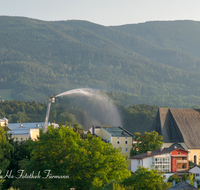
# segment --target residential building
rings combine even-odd
[[[189,168],[188,151],[185,150],[177,147],[173,147],[169,148],[161,148],[151,151],[147,151],[146,153],[138,154],[140,155],[135,155],[130,157],[131,161],[131,171],[134,172],[138,169],[139,165],[143,167],[158,169],[160,172],[164,172],[166,177],[167,178],[174,173],[187,171]]]
[[[3,127],[5,126],[5,122],[9,129],[8,133],[11,133],[14,140],[25,140],[29,139],[36,140],[39,135],[39,129],[44,127],[44,122],[28,123],[8,123],[8,119],[4,118],[0,120],[0,123],[2,120],[2,124],[0,126]],[[53,123],[51,124],[49,123],[48,125],[54,125],[54,127],[58,127],[58,124]]]
[[[199,141],[200,133],[200,110],[198,109],[179,109],[163,108],[159,108],[156,116],[153,123],[152,130],[156,130],[159,134],[163,136],[164,146],[164,147],[168,147],[172,146],[175,142],[182,146],[185,150],[189,151],[189,160],[195,163],[196,164],[200,164],[200,139]]]
[[[94,127],[94,125],[90,130],[91,133],[100,137],[106,142],[110,143],[114,146],[112,147],[121,148],[122,153],[128,158],[130,155],[130,151],[132,147],[133,138],[133,134],[129,132],[125,129],[121,127],[102,127],[98,126]]]
[[[2,127],[8,124],[8,119],[4,117],[3,119],[0,119],[0,127]]]
[[[196,165],[194,166],[193,167],[189,169],[189,173],[195,174],[194,175],[194,177],[198,183],[199,185],[200,181],[200,166]]]

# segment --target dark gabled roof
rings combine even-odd
[[[200,110],[198,109],[175,109],[163,108],[159,108],[158,112],[156,116],[153,124],[152,129],[156,131],[163,136],[163,141],[166,142],[185,142],[186,146],[190,149],[196,149],[200,148],[200,139],[199,141],[200,133]]]
[[[172,187],[167,190],[198,190],[198,189],[188,183],[184,181],[182,181],[178,183],[173,187]]]
[[[131,156],[130,159],[142,159],[155,156],[164,154],[169,153],[173,152],[172,151],[180,149],[185,151],[187,152],[189,152],[185,150],[180,148],[175,147],[171,147],[169,148],[165,148],[161,149],[161,148],[151,151],[151,153],[149,156],[146,151],[146,153],[144,153],[137,155]]]
[[[185,150],[182,145],[178,143],[173,143],[175,144],[172,144],[169,148],[176,146],[178,148],[184,149]]]

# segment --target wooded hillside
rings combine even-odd
[[[200,57],[198,53],[200,49],[200,39],[199,35],[200,27],[200,22],[189,21],[151,22],[146,23],[112,27],[107,27],[84,21],[61,21],[51,22],[43,21],[27,18],[0,16],[0,23],[0,92],[1,98],[30,101],[34,100],[39,101],[45,101],[47,96],[53,94],[57,94],[70,89],[87,87],[101,89],[115,93],[119,93],[133,97],[138,97],[133,100],[127,105],[142,103],[155,104],[161,106],[169,105],[173,107],[177,106],[182,107],[194,105],[200,105],[200,100],[199,96],[200,92],[199,82],[200,78]],[[175,99],[175,102],[170,103],[171,99]]]

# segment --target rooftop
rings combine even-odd
[[[123,137],[123,136],[126,137],[132,137],[133,135],[133,134],[129,132],[125,129],[121,127],[112,127],[108,128],[102,128],[111,134],[112,136]]]
[[[200,142],[199,138],[200,134],[200,110],[198,109],[179,109],[159,108],[158,112],[155,118],[153,125],[152,130],[156,130],[157,132],[163,136],[163,141],[166,142],[185,142],[186,146],[190,149],[196,149],[200,148]]]
[[[7,125],[8,127],[11,131],[8,131],[8,133],[17,134],[28,134],[30,133],[30,129],[38,129],[43,127],[44,126],[44,122],[38,122],[36,123],[10,123]]]
[[[151,151],[150,150],[151,154],[146,153],[148,152],[137,155],[131,156],[130,159],[142,159],[155,156],[165,154],[170,153],[175,150],[181,149],[182,150],[181,148],[176,147],[172,147],[168,148],[161,148]],[[183,151],[189,152],[185,150]]]

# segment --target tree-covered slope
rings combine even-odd
[[[180,51],[194,55],[198,57],[200,57],[199,50],[200,52],[200,22],[187,20],[183,21],[158,21],[148,22],[136,24],[131,24],[120,26],[115,26],[110,28],[124,32],[130,35],[135,35],[140,37],[162,48],[168,49],[172,49]]]
[[[179,49],[171,48],[160,45],[156,40],[151,40],[138,32],[130,32],[125,26],[113,27],[107,27],[84,21],[65,21],[49,22],[26,18],[14,17],[6,17],[0,16],[0,92],[0,94],[2,89],[11,89],[11,97],[14,99],[44,101],[47,95],[59,93],[73,88],[84,87],[88,87],[101,89],[116,92],[150,96],[159,95],[187,96],[200,94],[200,89],[198,85],[200,78],[200,58],[193,53]],[[156,26],[160,31],[164,22],[156,22]],[[171,31],[173,28],[174,22],[166,22],[166,26],[172,24]],[[198,22],[194,22],[197,26],[192,29],[193,31],[198,30]],[[192,21],[185,21],[187,26],[191,26]],[[179,36],[184,36],[184,32],[180,31]],[[177,32],[176,27],[173,31]],[[165,41],[165,37],[161,40]]]

